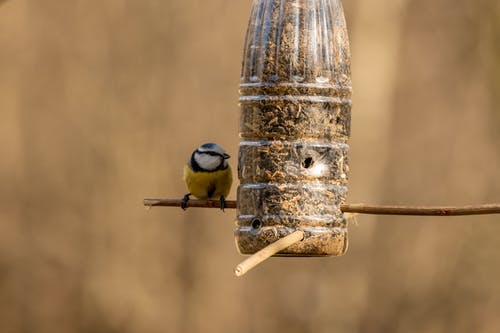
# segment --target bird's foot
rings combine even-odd
[[[189,193],[185,195],[184,196],[181,200],[181,208],[184,210],[186,210],[188,201],[189,201],[189,196],[190,198],[191,193]]]
[[[220,208],[224,213],[224,209],[226,208],[226,201],[224,196],[222,195],[220,198]]]

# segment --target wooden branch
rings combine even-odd
[[[304,233],[300,230],[296,230],[296,231],[280,239],[257,252],[242,262],[236,267],[234,271],[235,275],[239,277],[243,275],[251,269],[257,265],[261,263],[273,255],[300,241],[304,238]]]
[[[341,210],[344,212],[364,214],[387,215],[402,215],[425,216],[456,216],[471,215],[494,214],[500,214],[500,204],[487,204],[477,205],[455,206],[393,206],[357,204],[348,204],[344,205],[341,205]]]
[[[347,213],[369,214],[378,215],[402,215],[425,216],[453,216],[470,215],[493,214],[500,214],[500,204],[466,205],[468,206],[445,206],[441,207],[435,206],[407,206],[385,205],[349,204],[342,204],[340,208],[342,212]],[[148,207],[157,206],[180,207],[181,203],[181,199],[144,198],[144,205]],[[220,202],[217,200],[202,200],[190,199],[187,204],[187,207],[214,208],[220,208]],[[226,208],[231,209],[236,209],[236,201],[232,200],[226,200]]]
[[[144,206],[151,207],[155,206],[176,207],[181,207],[181,199],[173,199],[151,198],[144,198]],[[190,199],[187,203],[186,207],[211,208],[220,208],[220,200],[206,200]],[[231,209],[236,209],[236,201],[232,200],[226,200],[226,207],[224,208]]]

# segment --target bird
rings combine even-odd
[[[183,178],[189,192],[181,199],[181,208],[185,210],[190,197],[192,195],[199,199],[218,199],[220,202],[220,207],[223,212],[226,205],[226,198],[230,191],[232,183],[232,171],[228,161],[230,157],[221,146],[215,143],[205,143],[194,150],[189,159],[187,164],[184,168]]]

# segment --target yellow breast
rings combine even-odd
[[[220,199],[221,196],[227,197],[230,191],[232,183],[232,172],[230,167],[225,169],[212,172],[194,172],[189,166],[185,166],[184,171],[184,180],[190,193],[200,199]]]

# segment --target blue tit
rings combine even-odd
[[[186,209],[190,194],[199,199],[216,199],[220,200],[220,207],[223,211],[225,207],[225,199],[228,195],[230,191],[232,183],[232,173],[231,168],[228,163],[229,155],[224,151],[222,147],[214,143],[206,143],[197,148],[192,154],[187,164],[184,169],[184,180],[190,193],[185,195],[181,201],[181,208]]]

